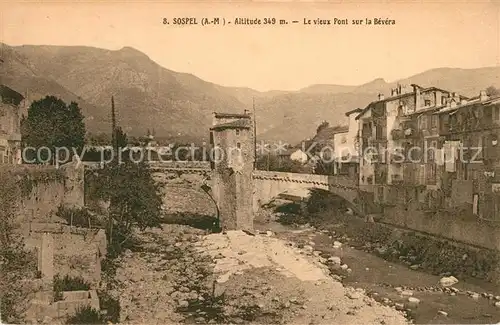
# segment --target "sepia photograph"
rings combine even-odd
[[[367,324],[392,325],[427,324],[500,324],[500,3],[496,1],[168,1],[5,1],[0,6],[0,324],[243,324],[322,325]]]

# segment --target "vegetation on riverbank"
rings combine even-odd
[[[274,211],[279,212],[278,222],[288,225],[309,224],[319,229],[327,230],[340,238],[349,238],[351,245],[378,255],[389,261],[404,263],[413,268],[425,270],[430,273],[437,275],[452,275],[460,277],[472,277],[498,283],[497,271],[500,264],[500,253],[484,249],[477,249],[466,245],[455,243],[442,239],[410,231],[405,231],[380,223],[367,222],[362,218],[346,213],[346,208],[341,204],[340,199],[325,191],[312,191],[307,207],[307,213],[301,213],[300,209],[293,209],[293,204],[289,204],[286,208],[278,206]]]

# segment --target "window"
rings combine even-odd
[[[424,105],[427,106],[431,106],[431,101],[429,100],[424,100]]]
[[[423,115],[419,118],[420,124],[419,128],[422,130],[427,129],[427,116]]]
[[[431,128],[437,128],[438,124],[438,116],[436,115],[431,115]]]
[[[494,112],[493,114],[493,118],[495,121],[499,121],[500,119],[500,108],[499,106],[495,106],[493,112]]]
[[[434,162],[436,158],[435,153],[436,155],[437,146],[437,142],[435,141],[431,141],[429,142],[428,143],[427,152],[427,156],[428,162],[432,163]]]
[[[239,136],[240,132],[240,131],[238,128],[236,131],[236,135]]]
[[[237,146],[238,147],[236,148],[241,149],[241,145],[238,141]]]

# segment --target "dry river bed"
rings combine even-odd
[[[317,231],[310,227],[292,228],[273,223],[260,226],[260,229],[273,230],[279,238],[292,241],[300,247],[304,247],[312,255],[334,258],[337,263],[330,267],[334,273],[340,275],[344,285],[362,288],[372,297],[382,303],[406,311],[416,324],[491,324],[500,322],[500,291],[489,283],[478,281],[473,281],[459,279],[458,283],[448,288],[443,288],[438,284],[441,277],[428,274],[422,271],[412,269],[407,265],[389,262],[368,252],[349,246],[349,239],[339,234]]]
[[[366,291],[359,287],[344,287],[340,281],[340,277],[331,275],[328,266],[332,261],[309,254],[307,249],[300,249],[291,242],[278,239],[272,232],[253,235],[238,231],[209,235],[192,227],[177,225],[164,225],[163,229],[155,229],[140,233],[144,245],[136,251],[127,251],[120,259],[116,277],[119,285],[113,294],[120,297],[121,323],[136,324],[222,323],[231,324],[373,324],[396,325],[409,324],[403,313],[366,295]]]

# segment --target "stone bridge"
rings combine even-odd
[[[360,214],[362,210],[357,201],[359,193],[356,181],[346,176],[338,175],[334,176],[310,174],[292,173],[254,170],[253,175],[254,190],[253,195],[253,207],[254,211],[264,204],[268,203],[274,199],[279,197],[287,199],[305,197],[308,193],[310,189],[320,189],[325,190],[345,199],[349,206],[356,210]]]
[[[257,211],[262,205],[268,203],[276,198],[292,199],[298,199],[305,198],[308,194],[310,189],[320,189],[328,191],[341,197],[358,213],[362,213],[362,208],[359,204],[359,193],[356,181],[346,176],[340,175],[332,176],[324,175],[293,173],[255,170],[252,172],[253,182],[253,211]],[[205,178],[211,176],[212,172],[209,162],[194,162],[190,161],[182,162],[167,162],[149,162],[152,172],[160,173],[199,174]]]
[[[341,197],[358,213],[362,213],[362,209],[357,202],[359,194],[356,181],[346,176],[340,175],[333,176],[310,174],[279,172],[254,170],[252,174],[253,180],[253,211],[256,212],[264,204],[268,203],[274,199],[281,198],[294,200],[304,198],[308,195],[310,189],[320,189],[328,191]],[[195,162],[195,164],[187,162],[177,162],[169,163],[151,163],[151,167],[154,172],[158,172],[190,174],[198,174],[205,177],[209,177],[212,173],[209,163]]]

